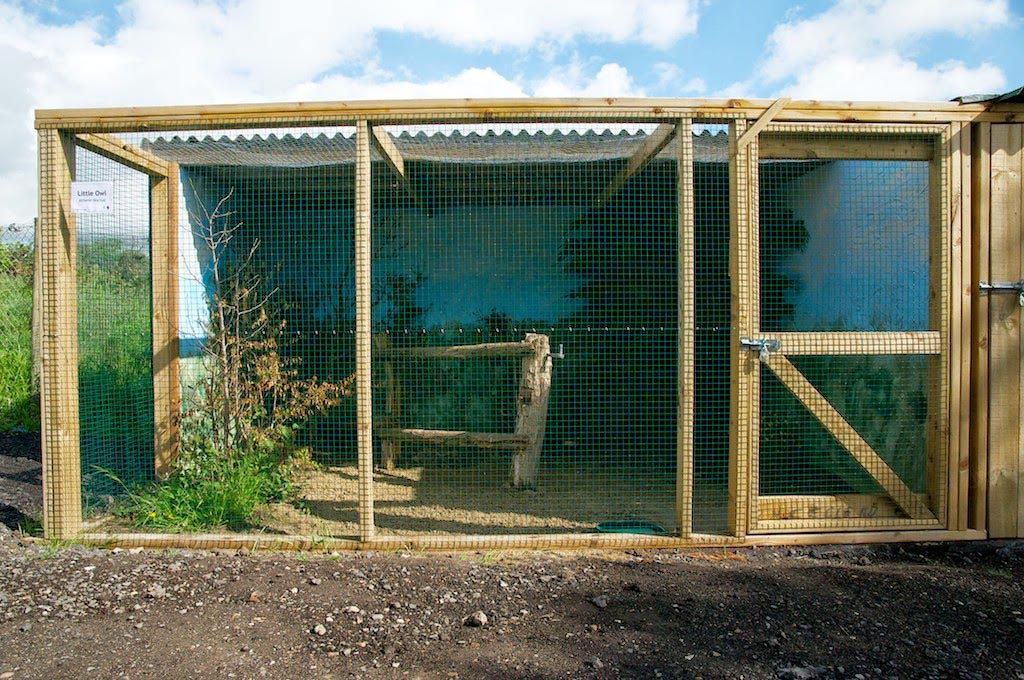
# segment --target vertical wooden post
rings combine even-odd
[[[166,176],[150,176],[150,225],[151,229],[152,361],[154,405],[154,442],[155,472],[159,477],[171,473],[179,451],[181,394],[180,389],[178,321],[178,253],[177,242],[178,210],[178,165],[171,163]]]
[[[972,311],[973,340],[971,362],[971,418],[970,443],[971,461],[968,518],[968,528],[984,530],[986,525],[989,401],[989,296],[975,295]],[[979,123],[976,127],[972,148],[972,271],[971,286],[974,291],[980,290],[980,281],[991,281],[989,232],[990,228],[991,172],[990,154],[991,150],[991,123]]]
[[[942,135],[928,168],[929,206],[928,210],[929,226],[928,329],[940,333],[941,354],[929,358],[927,406],[928,412],[925,430],[926,442],[926,474],[929,508],[935,516],[948,525],[949,495],[948,491],[949,381],[949,286],[947,281],[953,276],[946,264],[949,260],[948,247],[949,216],[948,175],[950,148],[950,133]]]
[[[73,134],[49,129],[39,131],[39,229],[41,233],[41,292],[42,354],[41,395],[43,431],[43,521],[46,538],[69,539],[80,531],[82,520],[79,433],[77,299],[75,268],[76,252],[75,220],[70,208],[71,185],[75,171],[75,143]]]
[[[971,281],[972,271],[972,128],[970,123],[963,123],[960,136],[961,150],[961,193],[959,198],[961,205],[961,279],[955,297],[960,326],[960,350],[957,360],[960,367],[959,422],[959,439],[957,454],[953,461],[957,470],[958,499],[957,524],[948,528],[962,531],[967,529],[968,523],[970,460],[971,392],[972,379],[971,362],[971,325],[973,298]]]
[[[515,455],[513,461],[513,487],[531,487],[535,485],[538,467],[544,440],[552,371],[552,359],[550,355],[550,344],[548,336],[534,333],[526,333],[526,341],[534,346],[534,353],[522,358],[522,373],[517,402],[517,415],[516,434],[528,436],[527,446]]]
[[[946,225],[949,241],[949,268],[948,283],[944,290],[944,300],[948,298],[949,351],[948,412],[948,435],[946,439],[947,504],[946,525],[948,529],[956,529],[958,522],[959,498],[959,487],[958,480],[959,466],[961,391],[961,370],[960,358],[963,353],[961,342],[961,315],[960,296],[963,280],[962,272],[963,238],[962,222],[964,213],[962,199],[963,181],[961,159],[961,142],[963,123],[954,121],[951,125],[949,157],[949,180],[946,184],[948,195],[943,202],[949,205],[948,221]]]
[[[374,534],[372,403],[371,364],[371,203],[372,199],[371,182],[370,129],[366,120],[358,120],[356,135],[355,222],[355,251],[356,331],[355,335],[356,365],[357,439],[359,485],[359,537],[362,542],[371,541]]]
[[[741,350],[740,337],[750,333],[751,315],[751,264],[749,174],[748,156],[752,145],[740,148],[736,141],[746,130],[747,120],[735,120],[730,124],[729,135],[730,154],[729,169],[730,240],[731,333],[730,342],[731,387],[730,392],[730,445],[728,479],[728,532],[735,536],[744,537],[748,531],[750,485],[757,482],[751,476],[752,437],[756,434],[752,427],[752,389],[760,370],[756,354]]]
[[[991,409],[989,413],[989,456],[988,518],[989,536],[995,538],[1017,537],[1022,534],[1019,522],[1021,479],[1021,358],[1023,336],[1020,329],[1022,311],[1015,295],[990,295],[988,302],[990,318],[989,375]],[[1022,149],[1022,124],[991,124],[991,154],[990,274],[993,281],[1017,281],[1022,276],[1022,230],[1024,226],[1022,187],[1024,156]]]
[[[693,531],[694,469],[695,339],[695,228],[692,118],[683,118],[677,123],[676,136],[678,141],[677,172],[677,293],[678,297],[677,320],[678,335],[677,348],[677,394],[676,519],[681,538],[688,538]]]

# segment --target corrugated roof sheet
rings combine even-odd
[[[525,163],[579,163],[629,158],[647,137],[645,133],[613,132],[513,132],[463,133],[456,131],[449,134],[403,133],[392,139],[406,161],[494,164]],[[244,137],[164,138],[143,142],[143,148],[167,160],[187,166],[303,167],[355,163],[355,137],[339,135],[276,135]],[[694,157],[697,162],[728,162],[728,138],[725,133],[713,134],[706,131],[694,137]],[[657,155],[656,160],[676,159],[679,140],[674,139]]]

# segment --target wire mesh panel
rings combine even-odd
[[[149,185],[146,175],[80,147],[76,154],[76,183],[72,189],[72,199],[81,202],[76,213],[76,279],[78,310],[78,399],[83,501],[87,517],[106,510],[111,498],[124,486],[151,481],[154,473]]]
[[[937,524],[943,507],[943,464],[935,453],[935,431],[945,416],[942,362],[945,318],[937,305],[945,296],[946,253],[941,226],[941,139],[934,130],[879,130],[870,135],[840,126],[810,131],[794,126],[774,126],[760,138],[758,237],[756,270],[757,322],[743,346],[760,365],[755,489],[754,530],[788,530],[827,527],[852,528],[901,524]]]
[[[404,176],[389,163],[375,163],[373,178],[375,385],[374,420],[379,449],[374,489],[376,523],[381,533],[425,532],[463,534],[613,531],[668,534],[676,531],[677,178],[675,156],[665,147],[675,129],[602,124],[599,130],[577,122],[497,128],[454,122],[415,129],[375,128],[404,160]],[[664,138],[636,168],[628,165],[649,139]]]
[[[0,227],[0,431],[34,431],[39,429],[38,379],[33,360],[37,353],[33,346],[33,340],[38,341],[38,330],[33,334],[33,284],[37,252],[34,246],[35,228],[30,224],[12,224]]]

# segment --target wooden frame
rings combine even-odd
[[[747,248],[733,247],[733,258],[747,257],[747,267],[738,264],[740,280],[734,280],[733,296],[751,312],[741,325],[741,334],[753,339],[778,341],[779,347],[760,363],[753,358],[758,355],[733,344],[734,364],[763,363],[878,484],[901,515],[872,512],[878,505],[856,504],[836,496],[826,503],[817,497],[796,504],[758,495],[759,404],[760,366],[749,373],[748,406],[734,405],[739,422],[733,427],[749,431],[749,468],[748,533],[824,530],[848,531],[868,527],[920,526],[959,529],[957,500],[960,483],[960,424],[967,407],[960,409],[962,353],[957,352],[955,381],[949,378],[950,335],[955,335],[958,349],[963,337],[959,320],[962,313],[960,275],[962,260],[959,211],[953,211],[955,222],[948,218],[944,196],[959,203],[963,188],[955,179],[948,185],[946,167],[961,168],[962,159],[949,142],[952,136],[946,126],[923,125],[917,126],[776,123],[763,126],[752,172],[757,173],[760,147],[768,148],[771,159],[781,159],[791,152],[795,159],[832,160],[922,160],[930,162],[929,180],[932,193],[930,228],[932,282],[942,282],[932,298],[942,302],[931,311],[929,323],[931,330],[910,332],[817,332],[759,333],[759,249],[757,245],[756,204],[749,200]],[[913,492],[814,386],[792,364],[786,355],[877,355],[881,354],[933,355],[947,368],[933,374],[930,384],[940,386],[930,399],[930,410],[937,422],[948,423],[949,436],[930,438],[929,447],[948,446],[942,460],[931,463],[949,477],[928,476],[939,498],[933,500],[943,512],[932,513],[925,498]],[[808,518],[785,508],[803,508],[809,505],[829,510]],[[957,296],[952,317],[947,311],[953,295]],[[850,516],[856,510],[872,513],[863,517]],[[947,241],[945,225],[949,223],[952,235]],[[951,270],[949,277],[933,275]],[[962,138],[958,133],[956,139],[958,151]],[[958,132],[962,124],[952,123]]]
[[[359,473],[359,537],[350,547],[424,546],[449,547],[704,545],[877,540],[977,538],[985,526],[999,526],[991,511],[1006,484],[998,471],[1006,454],[995,452],[991,438],[1005,431],[996,409],[989,410],[990,365],[1009,341],[982,335],[995,301],[971,296],[985,274],[996,280],[999,272],[988,267],[987,253],[1003,236],[989,215],[1014,210],[998,195],[997,167],[994,129],[1024,121],[1024,105],[722,100],[563,99],[367,102],[37,111],[36,126],[40,133],[41,347],[46,533],[53,538],[75,537],[81,526],[77,429],[77,362],[74,269],[74,218],[67,204],[76,144],[151,176],[154,279],[154,391],[157,401],[157,469],[166,472],[174,458],[177,369],[175,236],[177,169],[107,133],[195,129],[352,125],[357,127],[356,190],[356,324]],[[370,300],[370,166],[373,148],[418,203],[405,174],[404,160],[390,136],[377,126],[439,122],[608,120],[658,124],[658,130],[627,163],[624,176],[607,187],[605,200],[677,135],[679,139],[679,407],[676,452],[678,538],[563,536],[537,537],[428,537],[408,539],[375,535],[373,517]],[[692,141],[688,133],[693,120],[730,124],[730,225],[734,336],[760,337],[757,281],[740,281],[757,264],[758,158],[930,160],[933,164],[934,249],[942,265],[931,272],[942,291],[933,291],[931,316],[939,324],[916,333],[833,334],[820,338],[781,335],[785,353],[894,353],[932,355],[942,409],[930,425],[929,444],[942,449],[932,468],[941,468],[941,498],[923,498],[892,490],[899,499],[869,499],[872,517],[826,517],[862,506],[865,499],[768,500],[758,517],[756,442],[746,427],[757,423],[760,365],[755,354],[735,352],[731,365],[734,426],[730,429],[729,537],[710,537],[692,532],[693,454],[692,392],[685,387],[693,378],[693,250]],[[886,136],[894,142],[881,151],[873,145],[856,146],[849,139]],[[938,160],[929,155],[938,130],[949,150]],[[811,145],[804,142],[807,131],[829,132]],[[768,368],[786,373],[786,366],[772,358]],[[916,515],[918,519],[890,518],[893,513]],[[752,535],[759,530],[794,533]]]
[[[149,177],[150,209],[150,244],[152,363],[154,406],[154,466],[157,476],[165,476],[173,470],[180,446],[181,389],[180,382],[180,352],[178,336],[178,255],[177,240],[179,185],[178,166],[110,135],[102,134],[78,134],[75,139],[77,146]]]

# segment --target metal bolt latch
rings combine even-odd
[[[741,346],[748,351],[758,351],[760,362],[768,364],[771,352],[778,352],[781,348],[781,342],[777,339],[760,338],[752,339],[743,335],[740,339]]]
[[[1024,307],[1024,280],[1014,282],[993,282],[979,281],[979,293],[982,295],[1008,293],[1012,293],[1018,295],[1018,302],[1019,306]]]

